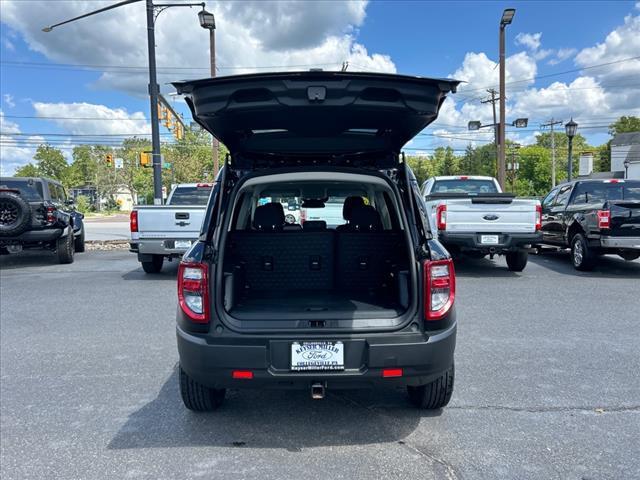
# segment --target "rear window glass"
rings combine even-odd
[[[188,187],[180,187],[175,189],[169,203],[171,205],[207,205],[212,186],[210,185],[204,185],[206,186]]]
[[[472,194],[487,193],[499,193],[494,182],[490,180],[474,180],[470,179],[466,180],[460,179],[453,179],[449,180],[440,180],[436,181],[430,193],[468,193]]]
[[[18,190],[23,198],[28,201],[33,202],[41,201],[43,198],[43,190],[41,182],[18,180],[0,180],[0,188],[6,188]]]
[[[572,203],[576,205],[595,205],[602,204],[608,200],[631,200],[640,201],[640,182],[609,183],[605,182],[585,182],[578,185]]]
[[[301,197],[280,197],[271,196],[258,198],[257,207],[268,203],[275,202],[280,203],[283,207],[285,215],[285,222],[288,224],[300,224],[307,220],[321,220],[326,222],[328,228],[334,228],[339,225],[345,223],[342,213],[345,197],[340,197],[330,196],[326,201],[317,203],[307,202]]]

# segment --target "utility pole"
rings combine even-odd
[[[482,104],[491,103],[493,110],[493,121],[494,137],[494,141],[496,149],[497,159],[499,156],[499,143],[500,145],[499,137],[498,126],[496,114],[496,102],[498,102],[498,97],[495,96],[499,93],[493,88],[486,91],[491,95],[491,98],[481,101]],[[498,173],[499,171],[499,159],[497,163],[498,167]]]
[[[505,117],[506,113],[505,100],[505,79],[506,75],[505,70],[505,30],[507,25],[511,24],[515,13],[515,9],[509,8],[504,10],[500,23],[499,40],[499,107],[500,113],[499,132],[498,181],[503,190],[505,186],[505,158],[506,154],[505,127]]]
[[[159,87],[157,83],[155,48],[155,36],[154,31],[156,18],[159,13],[170,7],[186,7],[201,6],[204,10],[205,2],[195,3],[180,3],[154,4],[152,0],[145,0],[146,6],[146,15],[149,62],[149,79],[150,111],[152,135],[153,178],[154,182],[154,204],[161,205],[163,201],[162,194],[162,169],[158,115],[158,101]],[[142,1],[143,0],[123,0],[123,1],[90,12],[56,24],[44,27],[41,31],[50,32],[56,27],[110,10]]]
[[[550,127],[551,138],[552,158],[552,188],[556,186],[556,154],[555,145],[554,126],[557,125],[562,124],[562,121],[556,120],[552,118],[546,123],[541,125],[542,128]]]

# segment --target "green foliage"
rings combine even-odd
[[[31,163],[29,163],[17,169],[14,174],[17,177],[36,177],[41,176],[37,166]]]
[[[67,181],[67,172],[69,167],[63,153],[58,149],[46,144],[38,146],[34,159],[37,163],[37,168],[41,176],[51,178],[63,182],[66,187]]]
[[[636,132],[640,131],[640,117],[632,116],[621,116],[616,122],[612,123],[609,127],[609,134],[613,136],[620,133]]]
[[[91,209],[90,201],[88,197],[82,195],[78,195],[80,196],[76,197],[75,202],[76,209],[80,212],[84,214],[88,213]]]

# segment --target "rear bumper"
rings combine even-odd
[[[171,238],[169,239],[142,239],[132,240],[130,243],[130,251],[143,255],[181,256],[190,248],[192,244],[196,242],[198,238],[178,238],[180,239]],[[183,241],[187,240],[192,243],[186,247],[175,248],[175,241]]]
[[[640,250],[640,237],[620,237],[602,236],[600,240],[602,247],[611,248],[637,249]]]
[[[532,233],[458,233],[438,232],[438,240],[446,246],[456,246],[464,250],[477,250],[489,252],[490,250],[501,252],[499,251],[515,250],[527,248],[531,245],[542,241],[542,232]],[[481,239],[482,235],[498,235],[498,243],[494,244],[490,244],[482,243]]]
[[[65,233],[67,229],[59,228],[48,228],[50,229],[34,230],[28,231],[14,237],[0,237],[0,244],[15,244],[32,243],[49,242],[57,239]]]
[[[361,388],[379,385],[422,385],[432,381],[450,368],[453,362],[456,337],[456,324],[429,337],[419,333],[413,334],[366,335],[356,338],[333,338],[344,342],[345,362],[345,371],[294,372],[290,370],[290,350],[293,339],[273,340],[258,339],[254,337],[243,342],[219,344],[209,343],[205,337],[189,334],[177,326],[177,340],[181,368],[191,377],[200,383],[214,388],[271,388],[308,389],[313,382],[323,382],[327,388]],[[382,378],[383,368],[402,368],[402,377]],[[253,379],[232,379],[232,372],[239,369],[253,372]]]

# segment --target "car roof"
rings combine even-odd
[[[439,176],[433,177],[436,181],[447,180],[459,180],[464,178],[466,180],[489,180],[493,182],[494,178],[489,176],[467,175],[454,175],[452,176]]]
[[[56,184],[61,185],[63,185],[59,181],[45,177],[0,177],[0,181],[5,181],[9,180],[16,181],[26,181],[24,182],[33,181],[33,182],[40,181],[45,181]]]

